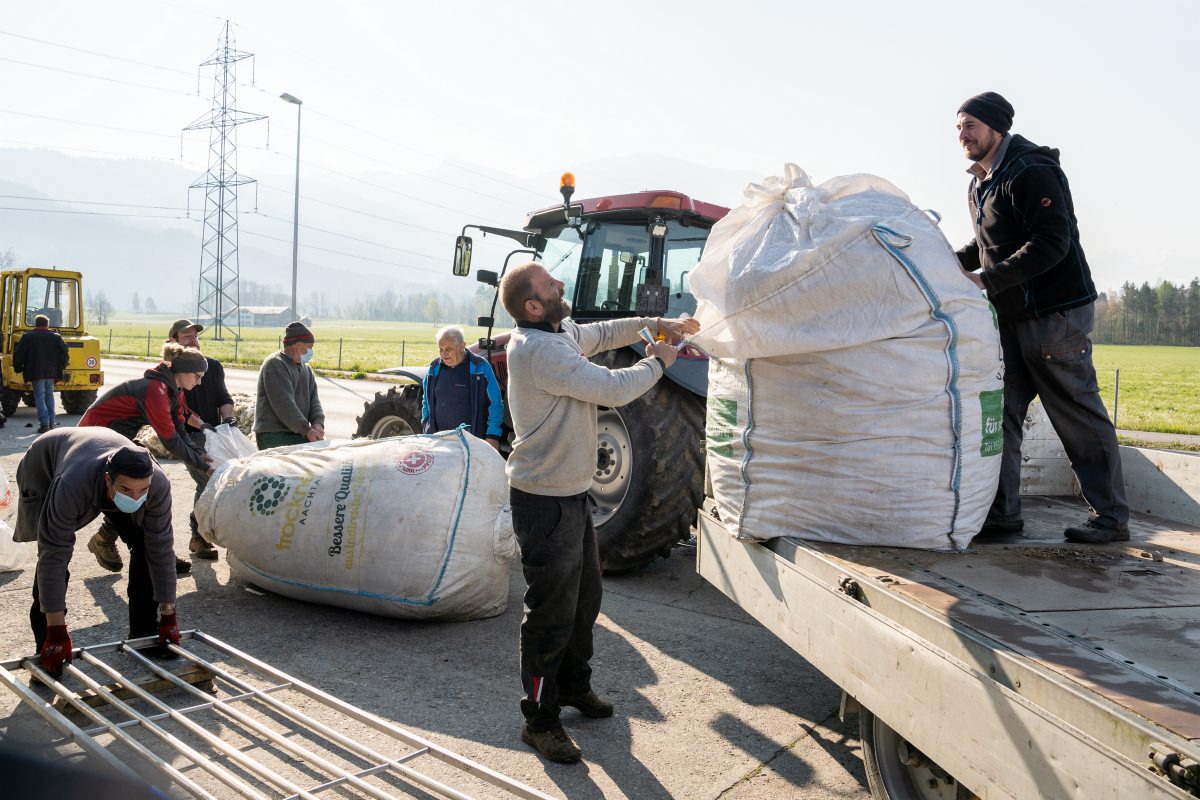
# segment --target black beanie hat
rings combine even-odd
[[[153,469],[153,462],[149,453],[145,449],[133,447],[123,447],[111,453],[107,460],[106,471],[111,477],[124,476],[137,479],[143,479],[151,476]]]
[[[1013,106],[1002,96],[995,92],[984,92],[968,99],[960,106],[957,113],[967,113],[999,133],[1007,133],[1012,126],[1015,113]]]
[[[282,342],[285,347],[296,343],[311,343],[315,342],[314,336],[306,326],[297,321],[291,323],[286,327]]]

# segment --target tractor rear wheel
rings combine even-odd
[[[21,394],[21,399],[24,405],[28,407],[36,407],[36,401],[33,392],[26,392]]]
[[[421,433],[421,386],[416,384],[390,387],[386,392],[377,392],[374,399],[365,403],[362,415],[357,418],[357,428],[355,438],[368,437],[374,439]]]
[[[60,393],[63,407],[67,414],[83,414],[87,409],[97,398],[97,390],[80,390],[78,391],[63,391]]]
[[[638,399],[621,408],[601,408],[597,419],[597,468],[589,493],[596,505],[593,513],[603,565],[606,571],[622,571],[644,566],[659,556],[666,557],[676,541],[687,537],[703,497],[703,457],[705,400],[663,378]],[[641,359],[635,350],[624,348],[595,356],[594,361],[612,369],[626,368]]]

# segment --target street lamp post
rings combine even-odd
[[[279,96],[286,102],[297,105],[297,131],[294,208],[293,252],[291,300],[293,321],[298,320],[297,278],[298,264],[298,229],[299,195],[300,149],[300,134],[302,103],[300,99],[288,93],[284,93]]]

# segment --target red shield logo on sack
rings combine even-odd
[[[409,450],[398,455],[396,459],[396,466],[399,471],[408,475],[416,475],[428,470],[434,463],[434,457],[430,452],[423,450]]]

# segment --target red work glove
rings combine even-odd
[[[55,677],[61,677],[63,662],[70,662],[73,647],[66,624],[48,626],[47,637],[43,645],[40,656],[43,667]]]
[[[158,644],[164,645],[168,642],[175,644],[180,644],[180,631],[177,621],[175,612],[169,612],[160,614],[159,625]]]

